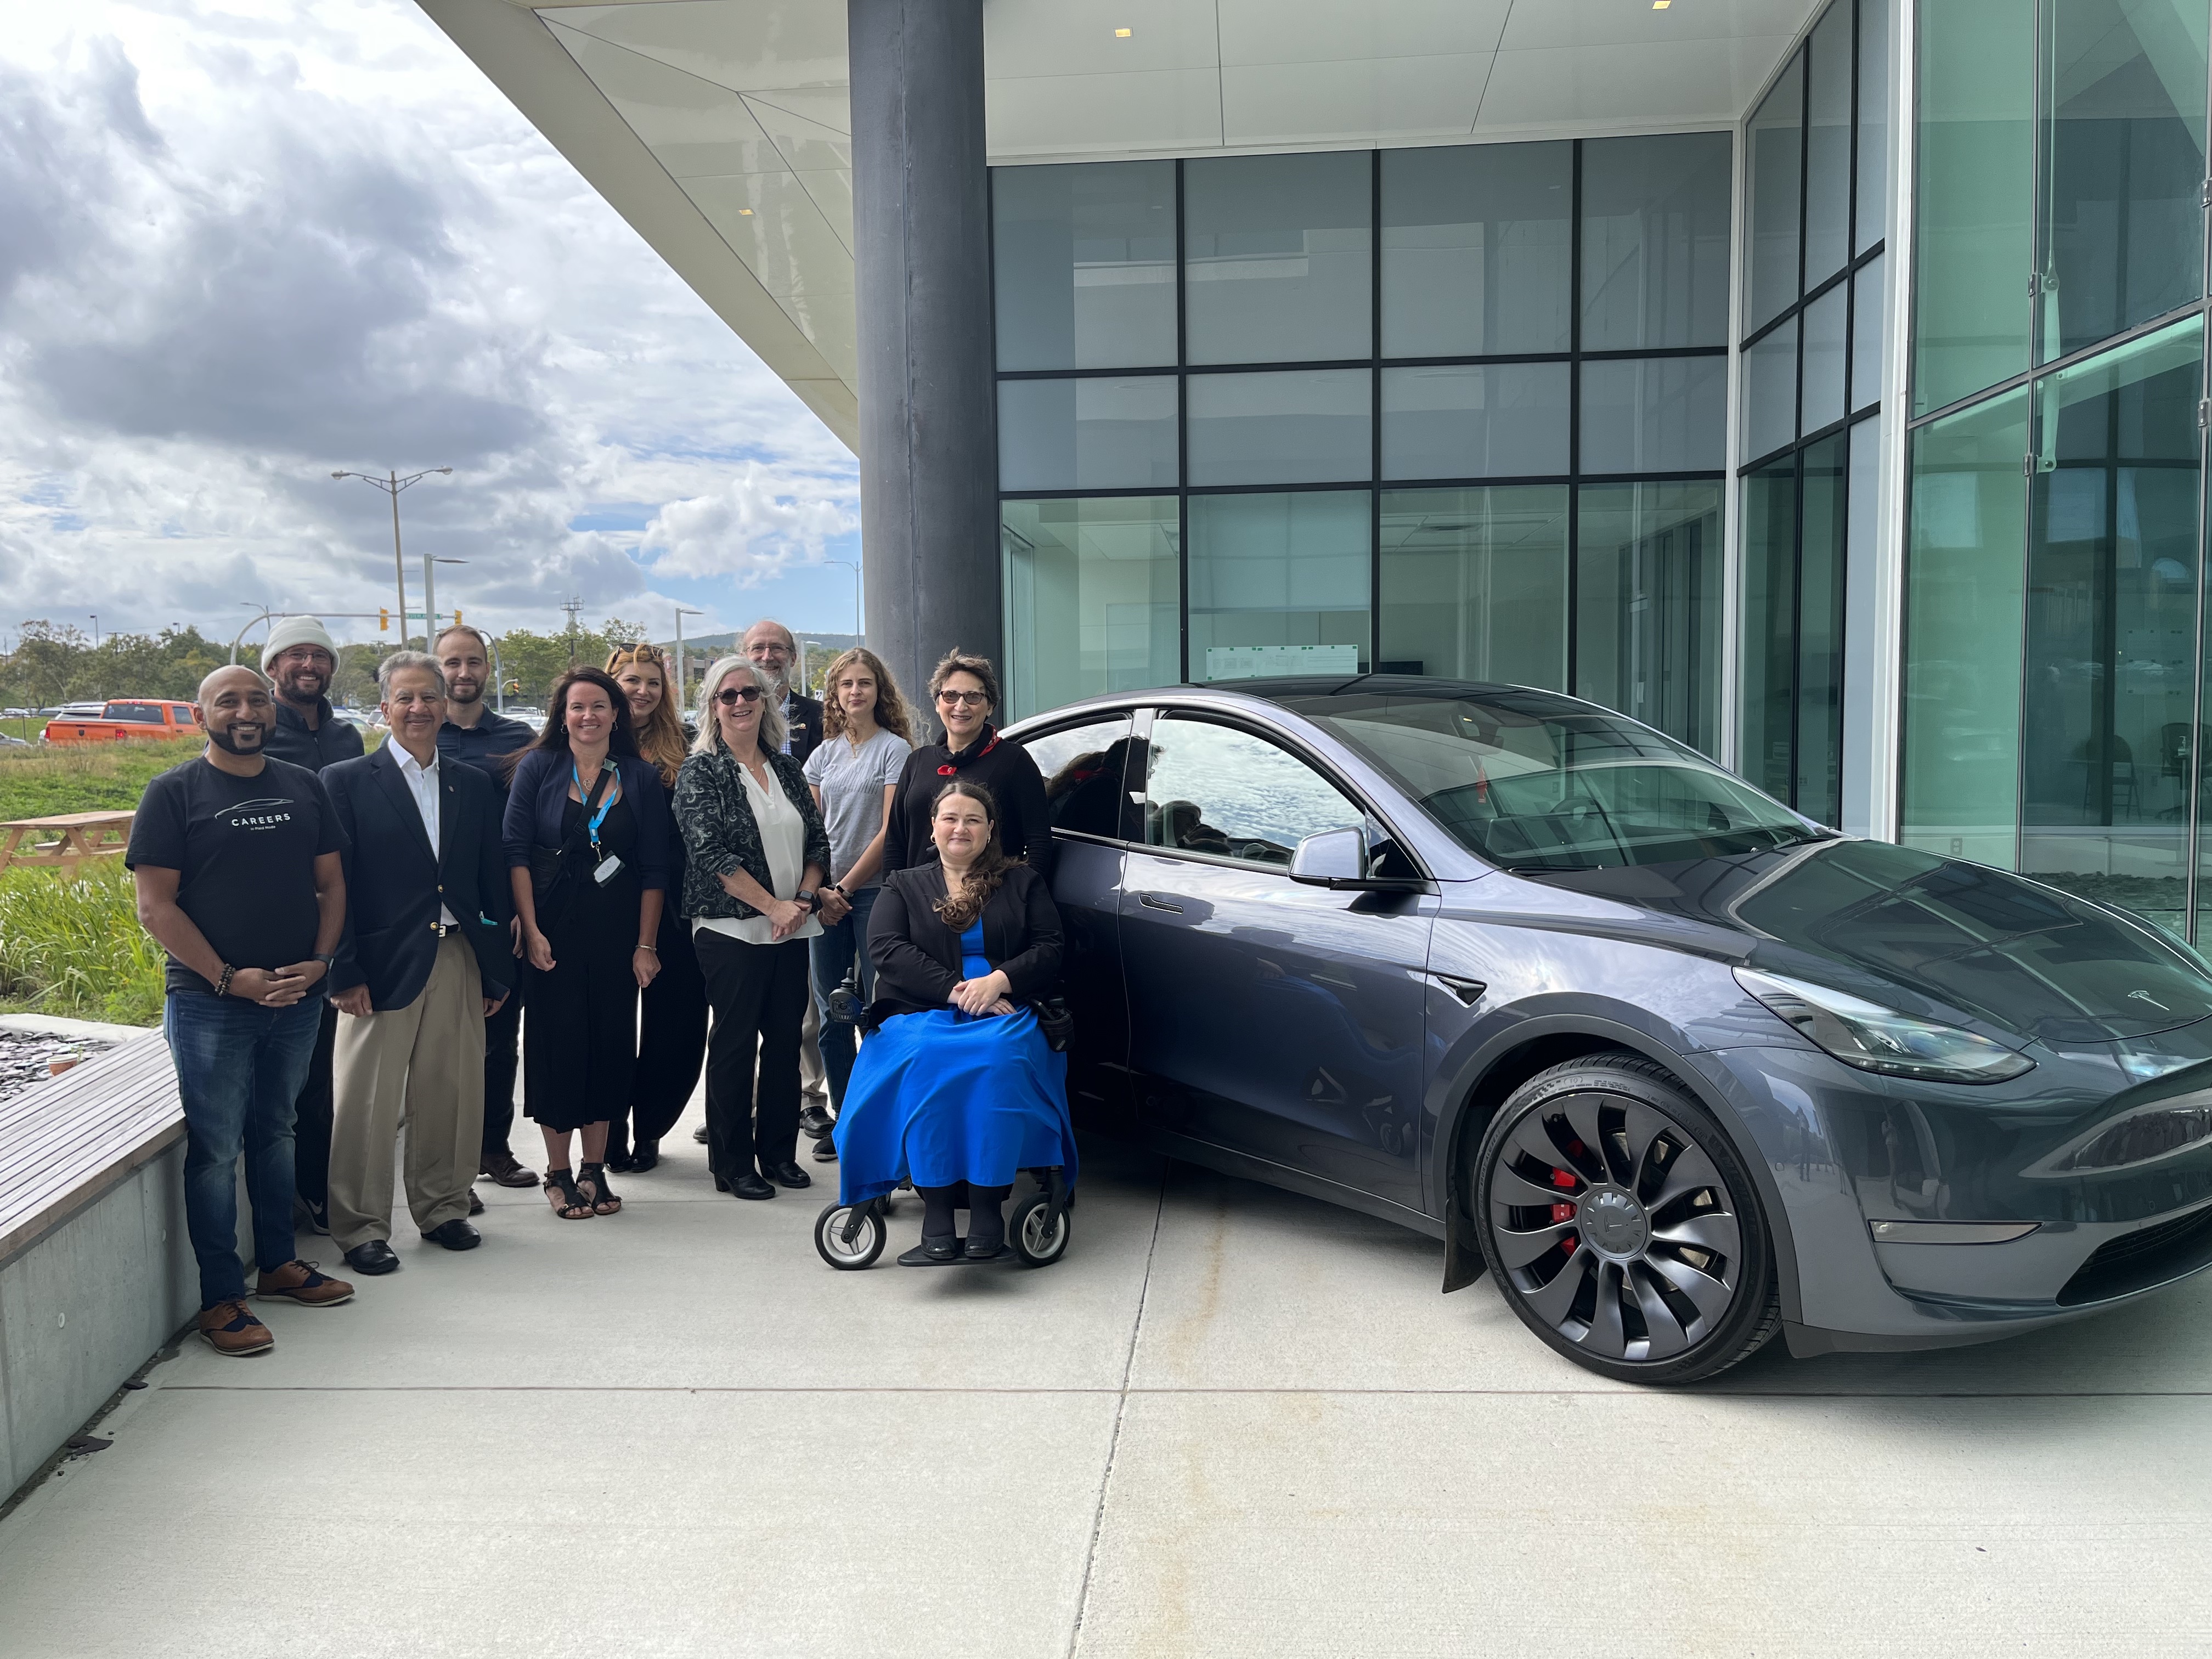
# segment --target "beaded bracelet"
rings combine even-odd
[[[228,996],[235,970],[232,965],[225,962],[216,987],[216,994],[219,997]]]

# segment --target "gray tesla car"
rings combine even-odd
[[[2212,1263],[2212,969],[2188,947],[2146,921],[1997,870],[1823,830],[1663,734],[1579,700],[1526,689],[1370,676],[1178,688],[1092,699],[1012,726],[1048,779],[1077,1028],[1070,1083],[1078,1118],[1184,1159],[1340,1203],[1442,1239],[1446,1291],[1488,1274],[1537,1337],[1595,1372],[1651,1383],[1714,1376],[1783,1331],[1797,1355],[1978,1342],[2087,1314],[2167,1285]]]

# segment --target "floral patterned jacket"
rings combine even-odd
[[[674,789],[672,807],[687,857],[678,914],[688,919],[718,918],[744,920],[760,913],[726,891],[719,878],[742,869],[765,889],[770,887],[770,873],[762,839],[750,807],[739,762],[720,746],[707,754],[691,754],[682,764]],[[830,860],[829,838],[799,762],[777,751],[764,757],[805,824],[804,863],[828,870]]]

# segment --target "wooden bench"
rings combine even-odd
[[[151,1030],[0,1103],[0,1267],[184,1139],[185,1125],[168,1048],[160,1030]]]
[[[119,856],[125,852],[134,813],[126,810],[69,813],[0,823],[0,871],[11,866],[57,868],[73,874],[81,860]]]

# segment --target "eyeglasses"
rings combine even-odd
[[[963,691],[947,689],[937,692],[937,700],[940,703],[965,706],[987,706],[990,700],[988,694],[982,690]]]
[[[732,707],[741,701],[749,702],[757,701],[763,696],[757,685],[732,688],[726,687],[717,693],[715,701],[726,707]]]

